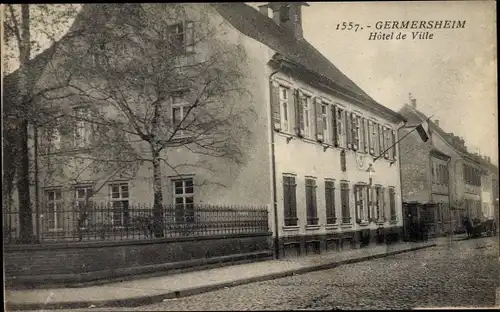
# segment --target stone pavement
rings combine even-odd
[[[113,306],[130,307],[156,303],[168,299],[183,297],[238,285],[268,280],[315,271],[333,268],[340,265],[364,261],[430,247],[446,242],[447,238],[439,238],[423,243],[402,243],[391,245],[384,245],[368,248],[358,249],[278,260],[272,260],[224,267],[200,271],[137,280],[111,283],[106,285],[77,288],[41,289],[23,290],[5,290],[5,302],[7,310],[26,310],[72,308],[109,307]]]

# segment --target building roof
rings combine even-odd
[[[404,120],[404,117],[397,113],[380,104],[373,99],[356,84],[343,73],[305,39],[297,39],[292,33],[252,7],[244,3],[238,3],[213,3],[212,5],[222,17],[228,21],[232,26],[245,35],[264,44],[284,57],[325,78],[344,89],[354,98],[367,103],[382,111],[390,114],[400,120]]]
[[[498,167],[479,156],[463,150],[458,149],[454,146],[450,140],[450,135],[434,122],[430,119],[423,113],[416,108],[412,107],[411,105],[405,104],[400,110],[400,112],[405,111],[410,111],[422,121],[427,120],[429,125],[429,129],[437,133],[457,151],[461,156],[480,164],[485,167],[494,172],[498,172]]]

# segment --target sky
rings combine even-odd
[[[303,7],[303,23],[304,37],[345,74],[378,102],[396,111],[408,102],[409,92],[417,101],[417,108],[425,114],[439,120],[441,128],[464,138],[470,152],[477,152],[492,158],[492,162],[498,165],[497,86],[495,1],[463,1],[451,2],[429,1],[423,2],[413,1],[409,2],[309,2],[309,7]],[[377,21],[392,21],[411,20],[466,20],[465,28],[428,30],[434,37],[428,40],[411,40],[412,30],[402,30],[409,37],[405,40],[368,40],[370,33],[377,31],[397,35],[400,30],[374,30]],[[335,29],[344,21],[360,25],[357,32]],[[255,7],[262,3],[248,3]]]
[[[498,165],[498,146],[496,30],[496,7],[494,1],[424,2],[309,2],[309,7],[303,7],[303,23],[304,37],[345,74],[373,98],[384,106],[397,111],[408,101],[410,92],[417,101],[417,108],[428,116],[434,115],[433,120],[438,119],[443,130],[463,137],[470,152],[478,152],[483,155],[492,157],[492,162]],[[368,40],[371,31],[395,32],[394,37],[400,30],[374,30],[376,22],[387,20],[394,21],[409,20],[466,20],[465,29],[443,29],[429,30],[435,36],[430,40],[411,40],[412,30],[401,30],[411,38],[404,40],[392,40],[372,41]],[[364,29],[357,32],[336,30],[337,24],[344,22],[361,25]]]

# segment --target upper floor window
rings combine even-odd
[[[352,114],[352,146],[353,150],[357,150],[356,151],[360,149],[360,143],[362,134],[361,131],[361,117],[355,114]]]
[[[304,137],[310,138],[312,137],[311,132],[311,124],[310,126],[311,120],[311,97],[307,95],[303,94],[301,98],[302,107],[303,127],[303,131]]]
[[[182,54],[188,52],[193,52],[194,41],[193,22],[187,21],[185,22],[181,22],[168,26],[169,38],[172,50],[174,54]]]
[[[176,92],[171,96],[172,108],[172,122],[173,126],[174,136],[180,136],[178,137],[186,136],[188,132],[188,129],[186,129],[187,122],[185,121],[190,118],[187,116],[194,113],[190,108],[190,104],[186,101],[184,92]]]
[[[335,138],[336,139],[335,146],[344,147],[346,143],[345,138],[345,112],[342,108],[338,107],[337,106],[334,110],[334,114],[333,118],[334,122]]]
[[[280,85],[279,88],[279,98],[281,114],[281,121],[282,125],[281,126],[283,131],[288,132],[292,130],[292,125],[290,117],[290,107],[291,109],[289,102],[289,88]]]
[[[92,129],[91,124],[89,120],[90,119],[90,115],[87,109],[83,108],[77,108],[74,110],[75,122],[74,132],[73,139],[74,147],[78,147],[82,148],[88,146],[91,140]]]
[[[321,105],[321,114],[323,130],[323,134],[324,142],[330,142],[330,135],[329,131],[330,125],[329,127],[328,109],[328,105],[324,103],[322,104]]]

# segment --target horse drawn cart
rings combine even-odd
[[[481,237],[484,233],[488,236],[496,235],[497,231],[496,224],[494,219],[489,219],[481,220],[478,218],[471,219],[466,217],[463,221],[463,224],[466,230],[467,234],[469,238],[476,237]]]

